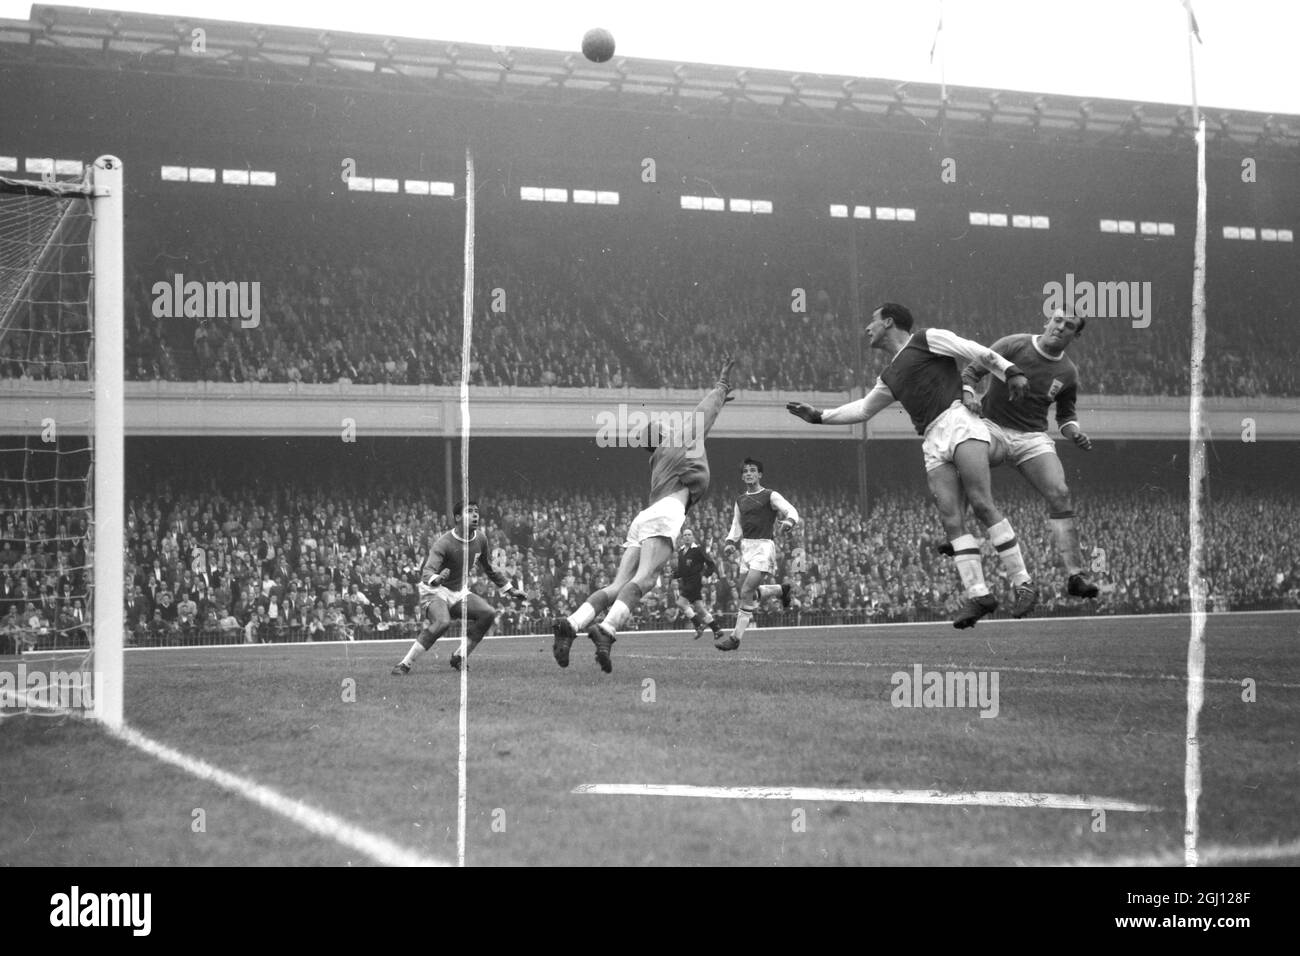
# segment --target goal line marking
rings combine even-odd
[[[171,748],[126,726],[116,729],[105,726],[105,730],[114,737],[161,761],[236,794],[292,821],[305,829],[363,854],[380,864],[388,866],[452,866],[451,861],[418,853],[323,810],[286,796],[267,786],[221,769],[200,759]]]
[[[1117,799],[1087,795],[992,791],[958,791],[878,789],[835,789],[804,787],[710,786],[644,784],[607,784],[593,783],[576,786],[570,793],[612,796],[638,796],[860,803],[971,806],[1081,810],[1103,810],[1119,812],[1161,812],[1162,808]]]

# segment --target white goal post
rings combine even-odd
[[[27,481],[29,464],[40,452],[60,460],[65,453],[56,444],[50,452],[41,447],[55,408],[77,407],[79,423],[55,423],[61,436],[85,427],[89,462],[82,472],[78,511],[88,514],[83,575],[89,598],[85,611],[90,652],[81,668],[93,676],[93,705],[83,712],[115,728],[123,725],[124,569],[125,525],[124,438],[124,306],[123,171],[120,159],[107,154],[96,159],[79,181],[58,180],[51,174],[34,181],[0,176],[0,346],[6,376],[19,379],[5,383],[9,411],[0,417],[4,431],[25,435],[22,447],[3,452],[21,460],[23,471],[18,479],[3,475],[12,484]],[[62,528],[41,533],[40,542],[61,555],[68,538]],[[64,284],[71,269],[86,288],[67,295]],[[37,483],[51,481],[38,473],[24,490],[28,502]],[[57,464],[53,481],[57,518],[60,474]],[[80,239],[79,228],[88,220],[89,239]],[[69,383],[86,382],[79,395]],[[46,700],[53,701],[55,688],[50,686]],[[15,651],[23,649],[15,634]]]

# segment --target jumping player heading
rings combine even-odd
[[[676,432],[661,422],[653,423],[646,431],[644,446],[650,453],[651,480],[648,506],[635,517],[629,527],[623,555],[613,583],[592,593],[576,612],[555,622],[553,654],[560,667],[568,667],[571,646],[578,630],[585,629],[596,647],[595,658],[604,673],[613,671],[610,656],[617,629],[624,624],[644,593],[653,587],[659,570],[671,555],[688,511],[707,494],[710,476],[704,441],[725,403],[731,399],[728,378],[735,360],[725,359],[717,382],[694,409],[691,429],[682,428]],[[601,611],[606,611],[603,621],[594,623]]]
[[[479,514],[477,501],[456,502],[453,513],[457,526],[441,535],[432,545],[420,569],[418,608],[423,628],[403,659],[390,671],[394,677],[409,674],[413,661],[446,632],[457,608],[465,601],[468,621],[466,656],[476,648],[495,621],[497,611],[469,589],[468,569],[475,564],[496,586],[502,595],[518,598],[523,594],[512,586],[504,575],[491,566],[486,536],[479,529]],[[457,651],[451,658],[449,664],[458,671],[465,662]],[[462,524],[467,525],[470,537],[465,539],[460,532]]]
[[[875,310],[865,331],[871,346],[887,353],[891,359],[872,390],[862,399],[823,412],[801,401],[786,404],[789,412],[813,424],[864,423],[897,400],[905,407],[922,441],[928,483],[953,549],[967,600],[952,621],[956,628],[967,628],[999,606],[986,585],[976,539],[964,531],[964,502],[968,499],[1009,573],[1015,593],[1014,618],[1030,614],[1037,602],[1037,592],[1027,573],[1015,533],[992,499],[988,454],[990,435],[985,423],[964,405],[961,372],[957,360],[977,362],[1006,382],[1011,402],[1023,398],[1029,381],[1014,364],[986,347],[942,329],[913,329],[913,316],[902,304],[886,303]]]
[[[733,633],[727,637],[715,639],[715,647],[724,652],[737,649],[761,600],[780,595],[783,608],[790,608],[790,584],[759,584],[765,577],[776,573],[776,554],[773,536],[778,520],[782,533],[790,533],[801,521],[795,509],[778,492],[762,487],[763,466],[761,462],[747,457],[742,464],[742,480],[746,490],[738,498],[733,510],[733,521],[724,546],[729,555],[739,547],[740,555],[739,607]]]
[[[1002,337],[989,347],[1016,365],[1028,378],[1027,394],[1020,402],[1013,402],[1004,383],[994,379],[980,402],[975,389],[988,370],[977,362],[967,366],[963,374],[965,405],[985,419],[991,436],[990,465],[1009,461],[1044,499],[1048,506],[1053,541],[1068,575],[1067,592],[1073,597],[1096,598],[1099,588],[1088,579],[1075,523],[1073,504],[1054,442],[1047,432],[1047,412],[1054,401],[1056,405],[1056,422],[1062,434],[1083,450],[1090,450],[1092,442],[1078,424],[1075,408],[1079,375],[1074,362],[1064,354],[1072,342],[1082,333],[1087,320],[1067,315],[1058,309],[1048,320],[1041,335],[1025,333]]]

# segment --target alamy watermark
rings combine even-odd
[[[684,448],[687,457],[696,458],[703,456],[705,431],[704,416],[696,411],[630,409],[626,403],[619,403],[616,411],[604,410],[597,413],[596,420],[598,428],[596,439],[598,447],[646,448],[655,449],[662,447]]]
[[[913,665],[912,671],[899,671],[891,674],[891,705],[896,708],[980,708],[980,718],[995,718],[999,712],[999,673],[995,671],[925,671],[920,663]]]
[[[16,671],[0,670],[0,710],[41,715],[54,715],[75,711],[92,717],[101,715],[101,681],[99,673],[83,671],[46,671],[28,668],[26,664],[19,663]]]
[[[241,318],[241,327],[247,329],[260,326],[260,281],[185,281],[183,274],[177,273],[171,282],[157,281],[152,288],[153,296],[152,313],[155,318],[199,318],[204,319]]]
[[[1076,279],[1073,273],[1067,273],[1064,283],[1053,281],[1044,284],[1042,291],[1044,296],[1043,313],[1045,318],[1051,319],[1056,311],[1061,310],[1067,315],[1085,319],[1100,318],[1115,318],[1132,319],[1132,328],[1148,328],[1151,323],[1152,295],[1150,281],[1112,282],[1096,282]]]
[[[134,936],[148,936],[151,931],[152,894],[148,892],[99,893],[82,892],[79,886],[73,885],[68,893],[56,893],[50,897],[51,910],[49,920],[51,926],[71,928],[82,927],[117,927],[130,928]]]

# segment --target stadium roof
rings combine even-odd
[[[1023,139],[1156,149],[1190,142],[1192,126],[1190,107],[966,88],[849,77],[625,58],[597,66],[575,53],[504,47],[36,4],[30,21],[0,20],[0,67],[40,64],[300,85],[314,84],[327,89],[380,91],[482,102],[499,101],[709,117],[720,116],[812,125]],[[1300,117],[1204,110],[1211,146],[1300,160]],[[194,51],[195,30],[202,29],[202,52]]]

